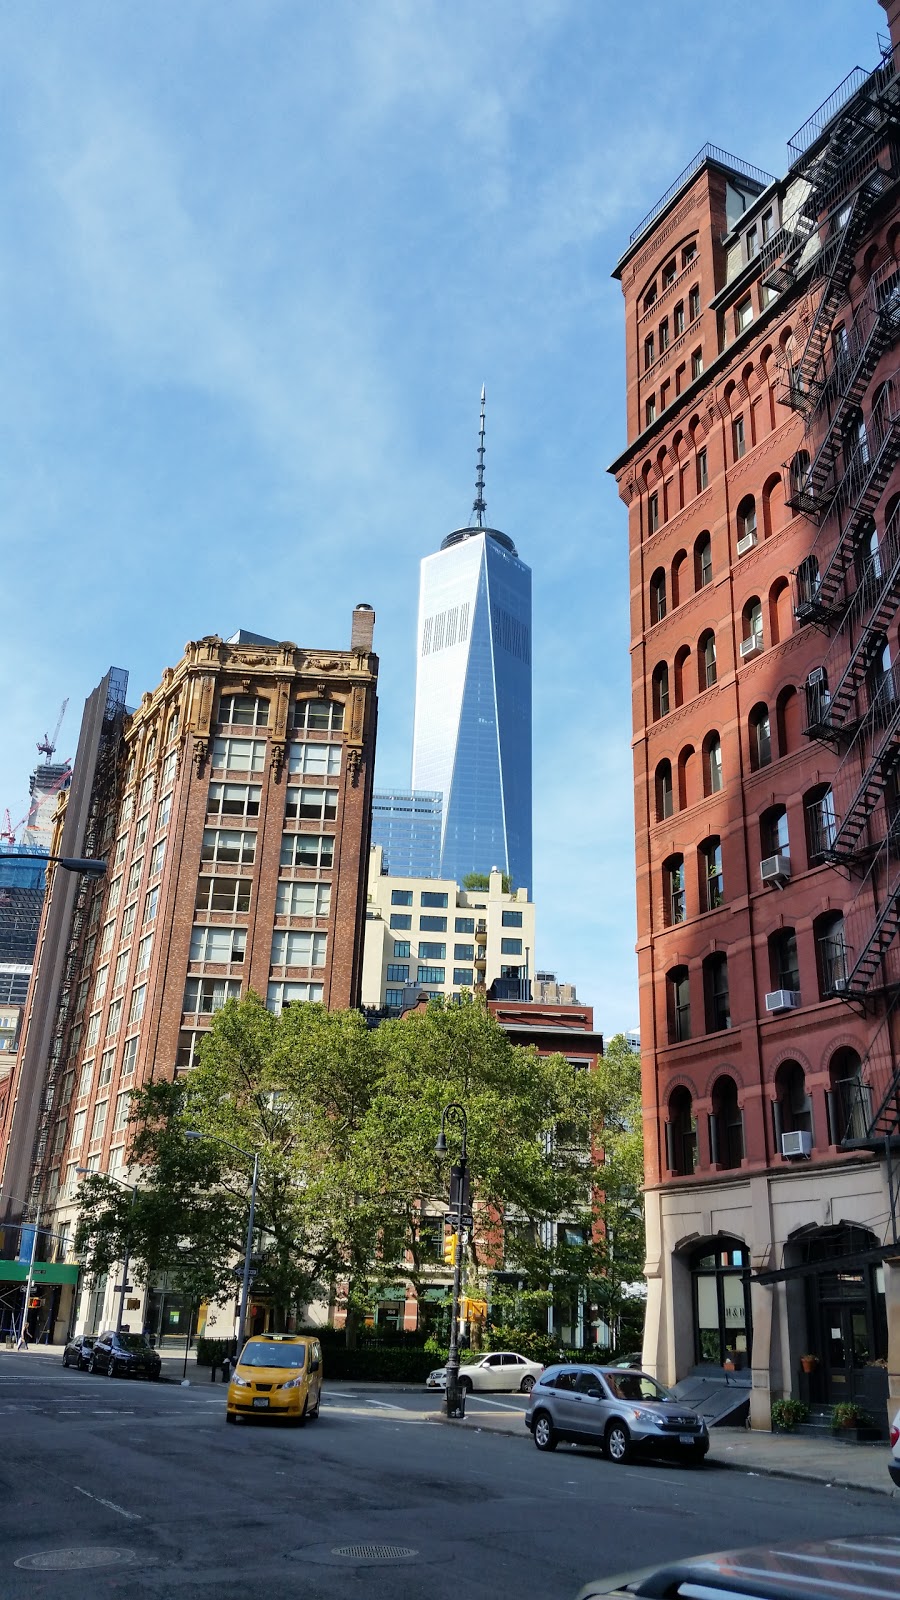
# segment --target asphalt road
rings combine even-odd
[[[665,1465],[611,1466],[590,1450],[566,1448],[542,1457],[524,1432],[509,1436],[477,1431],[477,1401],[462,1429],[432,1421],[440,1397],[326,1389],[321,1420],[295,1431],[265,1421],[225,1428],[223,1387],[201,1382],[189,1388],[79,1374],[36,1356],[0,1353],[0,1600],[51,1596],[67,1600],[239,1600],[270,1593],[282,1600],[451,1600],[470,1595],[505,1600],[572,1600],[585,1579],[669,1557],[763,1541],[898,1531],[898,1510],[890,1499],[710,1467],[698,1472]],[[335,1552],[351,1546],[393,1546],[415,1553],[387,1560]],[[499,1396],[491,1404],[522,1410],[518,1397]],[[112,1564],[83,1566],[106,1551]]]

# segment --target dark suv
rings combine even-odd
[[[88,1363],[88,1372],[102,1372],[111,1377],[128,1375],[141,1376],[155,1380],[160,1377],[161,1361],[159,1354],[142,1335],[123,1332],[108,1331],[101,1334],[95,1341]]]

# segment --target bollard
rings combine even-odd
[[[210,1382],[213,1383],[216,1381],[217,1366],[215,1362],[212,1362],[210,1372]]]
[[[231,1360],[226,1356],[221,1363],[222,1369],[222,1383],[229,1383],[231,1371]]]

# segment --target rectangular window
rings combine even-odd
[[[646,336],[644,343],[644,366],[645,370],[649,369],[653,364],[655,359],[655,350],[654,335],[651,333]]]
[[[290,917],[328,917],[330,913],[331,884],[326,882],[300,882],[280,881],[277,886],[276,915]]]
[[[459,961],[470,962],[474,961],[475,951],[474,944],[462,943],[454,943],[454,959]]]
[[[155,844],[151,852],[149,873],[151,877],[158,875],[161,872],[165,853],[166,840],[164,839]]]
[[[669,326],[668,319],[663,319],[659,328],[659,342],[660,354],[669,347]]]
[[[648,499],[648,525],[649,533],[652,534],[656,532],[660,526],[659,513],[659,497],[657,492],[652,492]]]
[[[411,952],[410,941],[406,940],[402,941],[395,939],[393,947],[393,955],[396,960],[409,959]]]
[[[523,926],[523,914],[521,911],[503,910],[501,919],[503,927],[520,928]]]
[[[96,1041],[99,1035],[100,1017],[100,1012],[95,1012],[89,1019],[85,1039],[85,1043],[87,1047],[92,1046]]]
[[[702,351],[698,349],[693,352],[691,359],[692,380],[696,380],[701,376],[703,371],[703,362]]]
[[[108,954],[112,945],[115,926],[115,918],[104,924],[99,953],[100,959]]]
[[[73,1118],[70,1148],[73,1152],[79,1151],[84,1141],[87,1114],[85,1110],[76,1112]]]
[[[748,230],[746,237],[746,254],[748,262],[752,260],[757,256],[759,249],[759,235],[757,226],[755,225]]]
[[[133,902],[124,911],[119,938],[121,942],[130,937],[134,927],[136,912],[136,907]],[[159,891],[153,891],[155,894]]]
[[[399,1010],[402,1008],[404,1001],[404,988],[387,988],[385,992],[385,1004],[388,1009]]]
[[[266,1004],[268,1009],[278,1015],[286,1005],[301,1003],[322,1003],[324,990],[322,983],[310,982],[273,982],[268,985]]]
[[[740,333],[750,326],[753,320],[753,312],[752,299],[748,295],[735,309],[735,324],[736,332]]]
[[[645,426],[650,426],[656,421],[656,399],[653,394],[645,401]]]
[[[287,768],[289,774],[324,776],[336,776],[340,773],[342,749],[340,745],[317,743],[294,743],[289,746]]]
[[[447,932],[447,917],[435,916],[430,915],[428,916],[421,915],[419,919],[419,925],[420,931],[429,932]]]
[[[183,1071],[188,1070],[196,1064],[198,1048],[203,1039],[208,1036],[208,1032],[199,1030],[182,1030],[179,1035],[176,1057],[176,1071]]]
[[[176,773],[177,763],[177,751],[173,750],[167,755],[163,764],[161,775],[161,787],[165,788],[173,782]]]
[[[409,976],[409,966],[405,964],[392,963],[387,966],[387,981],[391,983],[407,984]]]
[[[129,1106],[131,1096],[130,1091],[126,1090],[118,1095],[116,1099],[115,1116],[112,1131],[117,1132],[124,1130],[128,1124]]]
[[[156,827],[155,831],[158,833],[167,827],[171,814],[172,797],[170,793],[162,799],[158,807],[157,816]]]
[[[698,493],[706,489],[709,483],[707,450],[703,448],[697,451],[697,489]]]
[[[137,1053],[138,1040],[136,1036],[126,1040],[124,1048],[121,1076],[124,1077],[132,1075],[135,1069]]]
[[[251,880],[247,878],[225,878],[201,877],[198,881],[198,885],[195,909],[202,911],[209,911],[244,914],[250,912]]]
[[[207,800],[207,813],[212,815],[245,819],[258,817],[260,808],[261,788],[255,785],[243,784],[227,784],[219,782],[210,782]]]
[[[738,416],[733,420],[732,427],[734,460],[740,460],[746,454],[746,441],[744,420],[743,416]]]
[[[213,770],[260,772],[264,771],[266,744],[265,740],[217,737],[212,741],[211,766]]]
[[[144,926],[153,920],[157,914],[159,890],[158,887],[153,887],[147,894],[145,898],[142,922]]]
[[[336,790],[329,789],[289,787],[287,793],[285,817],[289,820],[299,820],[330,821],[336,818],[338,794]]]
[[[390,917],[390,929],[400,931],[407,931],[411,930],[412,918],[410,914],[393,913]]]
[[[189,960],[193,962],[215,962],[220,963],[243,962],[246,950],[246,929],[225,927],[195,926],[192,931],[189,955]]]
[[[146,984],[133,988],[128,1018],[129,1024],[140,1021],[143,1015],[146,997],[147,987]]]
[[[344,714],[343,702],[333,700],[329,701],[306,699],[295,701],[293,723],[294,729],[318,731],[339,731],[343,730]]]
[[[138,889],[142,875],[143,865],[143,858],[133,862],[128,875],[126,893],[129,895],[133,893]]]
[[[144,779],[141,785],[139,805],[141,810],[148,806],[152,800],[154,792],[154,787],[155,781],[154,776],[151,772]]]
[[[120,989],[124,984],[126,980],[128,967],[130,956],[130,948],[120,953],[117,959],[114,972],[113,985],[114,990]]]
[[[763,215],[761,221],[762,236],[763,242],[766,242],[772,237],[774,229],[774,222],[773,209],[769,208]]]
[[[139,819],[136,828],[132,848],[132,854],[142,851],[147,837],[149,825],[149,817],[146,814]]]
[[[113,870],[121,866],[124,861],[127,849],[127,835],[124,834],[117,839],[112,861],[112,866]]]
[[[700,293],[699,286],[695,286],[690,290],[689,297],[689,320],[692,323],[698,319],[700,315]]]
[[[420,894],[420,906],[425,907],[439,909],[446,909],[448,906],[448,894],[445,892],[438,892],[422,891]]]
[[[91,1087],[93,1076],[94,1067],[95,1063],[92,1059],[83,1064],[80,1075],[78,1089],[78,1098],[82,1098],[89,1094]]]
[[[114,1047],[104,1051],[101,1057],[98,1079],[98,1088],[102,1088],[108,1085],[112,1079],[116,1051]]]
[[[119,820],[120,826],[125,827],[129,824],[133,816],[134,810],[134,796],[130,792],[125,798],[122,804]],[[110,816],[107,820],[107,826],[114,825],[114,819]]]
[[[209,1014],[221,1009],[229,998],[240,998],[241,986],[240,980],[217,978],[203,978],[189,977],[186,982],[183,1009],[185,1013]]]
[[[420,941],[418,947],[418,956],[420,960],[444,960],[446,956],[446,943],[430,941]]]
[[[204,829],[201,851],[201,861],[235,864],[252,865],[255,859],[256,841],[257,837],[255,832],[243,832],[220,829]]]
[[[475,922],[474,918],[464,917],[457,917],[455,920],[455,932],[461,934],[474,934],[475,930]]]
[[[281,868],[294,867],[328,871],[333,865],[335,836],[329,835],[295,834],[283,834],[280,861]]]
[[[105,1033],[108,1038],[117,1032],[121,1024],[123,1008],[123,1000],[120,998],[112,1001],[108,1013]]]
[[[391,904],[399,906],[413,906],[413,891],[394,889],[391,894]]]
[[[102,1101],[95,1105],[91,1130],[91,1140],[93,1141],[102,1137],[104,1130],[106,1121],[108,1101]]]
[[[453,986],[473,988],[474,978],[473,968],[453,968]]]
[[[94,999],[94,1004],[99,1005],[105,995],[109,973],[109,966],[103,966],[98,972],[95,980]]]
[[[230,725],[261,727],[267,726],[269,721],[270,703],[268,699],[238,694],[233,694],[220,697],[218,721]]]
[[[522,954],[523,944],[522,939],[510,938],[501,938],[501,954],[519,956]]]
[[[313,932],[309,930],[277,930],[272,937],[271,960],[273,966],[287,966],[320,967],[325,965],[327,942],[327,935],[323,932]]]
[[[417,983],[422,984],[445,984],[445,968],[441,966],[433,966],[419,965],[417,973]]]
[[[662,288],[664,290],[671,286],[675,279],[677,270],[675,258],[672,258],[663,269],[662,274]]]
[[[684,332],[685,326],[685,318],[684,303],[680,302],[675,307],[673,313],[673,325],[674,337],[677,339]]]

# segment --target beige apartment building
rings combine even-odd
[[[447,997],[497,984],[502,990],[501,998],[526,998],[534,968],[535,908],[525,888],[505,893],[501,871],[491,870],[487,889],[463,891],[452,879],[395,877],[386,874],[382,847],[376,846],[370,851],[362,985],[362,1004],[397,1014],[416,1002],[419,995]]]

